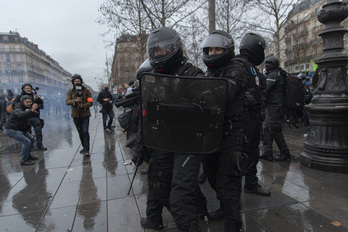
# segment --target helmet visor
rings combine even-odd
[[[228,49],[232,46],[233,42],[233,40],[224,36],[217,34],[211,34],[207,36],[203,42],[202,47],[205,48],[214,47],[218,47],[226,49]]]
[[[170,40],[162,41],[151,44],[147,46],[147,53],[150,61],[153,62],[160,62],[170,58],[171,56],[177,52],[181,45],[180,46],[180,41],[176,39],[174,39]]]

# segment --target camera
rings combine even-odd
[[[37,95],[37,93],[39,89],[39,87],[35,87],[33,90],[34,91],[34,95]]]
[[[83,96],[82,87],[81,85],[76,85],[75,88],[76,92],[76,96],[78,97],[82,97]]]

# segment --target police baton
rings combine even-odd
[[[129,190],[127,195],[129,195],[132,188],[133,183],[137,172],[139,166],[137,165],[136,164],[136,168],[131,182]]]

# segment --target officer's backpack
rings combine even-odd
[[[258,71],[258,69],[253,66],[250,62],[243,58],[242,58],[237,57],[232,60],[242,63],[249,74],[246,85],[246,91],[244,96],[243,103],[247,110],[255,110],[263,108],[265,104],[263,98],[263,91],[266,87],[266,77]]]
[[[302,80],[295,75],[294,75],[287,73],[283,70],[282,70],[277,73],[285,78],[286,87],[285,102],[286,109],[287,108],[291,110],[297,110],[302,108],[304,103],[304,84]]]

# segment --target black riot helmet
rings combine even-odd
[[[146,59],[139,67],[136,72],[136,77],[139,81],[141,75],[146,72],[148,72],[152,70],[153,68],[150,64],[149,59]]]
[[[246,33],[243,37],[241,41],[239,49],[241,54],[245,54],[246,53],[250,55],[250,60],[255,66],[259,65],[264,61],[265,57],[264,51],[266,47],[266,43],[264,38],[262,36],[255,33]]]
[[[81,85],[83,83],[83,79],[82,79],[81,75],[80,75],[76,73],[77,74],[75,74],[71,77],[71,81],[74,86],[74,80],[76,79],[80,79],[81,81]]]
[[[265,59],[265,63],[264,64],[267,70],[274,69],[278,68],[279,66],[279,59],[273,56],[271,56]]]
[[[183,45],[180,37],[178,33],[174,29],[166,27],[162,27],[152,31],[147,41],[147,53],[150,64],[155,70],[157,72],[170,73],[173,68],[180,62],[183,56]]]
[[[218,30],[211,32],[204,40],[202,45],[203,49],[203,60],[207,67],[210,68],[218,68],[224,65],[231,60],[234,56],[234,41],[231,36],[226,32],[221,30]],[[214,47],[223,48],[223,53],[219,54],[217,54],[209,55],[209,49],[210,47]]]

